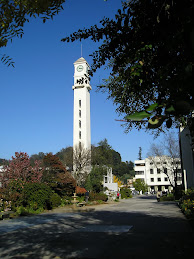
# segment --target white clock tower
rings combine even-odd
[[[74,151],[77,149],[81,148],[85,150],[86,151],[91,151],[91,137],[90,114],[90,92],[91,88],[89,76],[88,72],[90,67],[86,60],[82,57],[81,56],[74,64],[74,84],[72,88],[74,91],[74,110],[73,133],[73,147]],[[87,168],[91,168],[91,163],[90,161],[90,166]],[[74,165],[74,172],[75,170],[75,163]]]

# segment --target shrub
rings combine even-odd
[[[50,203],[52,208],[60,206],[62,201],[61,197],[56,193],[53,193],[50,198]]]
[[[165,195],[160,197],[160,201],[174,201],[175,199],[174,195],[171,193],[167,195]]]
[[[179,205],[184,214],[188,217],[194,219],[194,189],[188,189],[188,190],[185,194],[179,201]]]
[[[86,191],[86,189],[78,186],[76,186],[76,194],[79,196],[85,195]]]
[[[29,207],[33,206],[35,210],[36,209],[42,208],[45,209],[50,209],[52,208],[50,200],[51,196],[53,193],[50,187],[43,183],[26,183],[24,187],[24,197],[23,204],[25,207]]]
[[[89,196],[89,200],[92,201],[97,201],[101,200],[106,202],[108,200],[108,196],[106,194],[102,193],[100,193],[90,192]]]
[[[132,193],[130,189],[125,187],[124,187],[120,189],[121,197],[122,199],[126,198],[124,199],[131,198],[132,197]]]

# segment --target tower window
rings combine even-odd
[[[81,100],[79,100],[79,106],[81,109]]]
[[[81,128],[81,120],[79,120],[79,128]]]
[[[81,139],[81,131],[79,131],[79,139]]]
[[[79,110],[79,116],[81,119],[81,110]]]

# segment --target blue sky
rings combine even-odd
[[[23,39],[15,39],[5,48],[0,48],[0,54],[6,54],[12,57],[15,62],[15,68],[7,67],[0,63],[0,109],[1,113],[0,142],[0,158],[10,159],[16,151],[21,151],[26,152],[30,155],[40,152],[53,152],[54,154],[63,148],[73,145],[73,92],[72,88],[73,82],[73,64],[77,59],[81,57],[81,45],[79,41],[72,43],[65,43],[61,42],[62,38],[79,29],[86,28],[96,23],[105,16],[113,18],[115,11],[121,7],[121,0],[111,0],[107,1],[101,0],[84,0],[80,1],[76,0],[68,0],[64,5],[64,10],[59,15],[43,24],[41,20],[32,18],[29,23],[25,25]],[[109,143],[114,149],[120,153],[123,161],[133,160],[137,159],[139,147],[141,146],[143,157],[145,157],[151,143],[160,141],[163,136],[155,140],[151,132],[133,130],[126,135],[120,122],[116,121],[119,117],[111,100],[107,100],[107,94],[96,92],[96,86],[100,83],[102,79],[108,77],[108,72],[102,68],[95,73],[91,81],[92,88],[91,95],[91,128],[92,144],[96,144],[103,139],[107,137]],[[83,56],[90,65],[92,61],[89,55],[95,50],[98,45],[89,40],[82,41]]]

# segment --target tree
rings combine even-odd
[[[13,37],[18,37],[22,38],[24,24],[29,21],[32,16],[35,18],[38,16],[43,20],[43,23],[45,23],[47,19],[51,19],[63,9],[62,5],[66,0],[40,0],[32,1],[34,0],[29,1],[23,0],[18,1],[16,0],[13,1],[9,0],[1,0],[0,7],[0,47],[4,47],[7,45],[8,41],[12,41]],[[6,64],[14,66],[12,59],[5,55],[2,55],[1,61]]]
[[[165,138],[161,145],[152,144],[148,153],[149,158],[151,162],[155,165],[155,167],[162,171],[167,177],[169,181],[175,192],[175,197],[177,196],[178,192],[178,187],[177,183],[180,177],[180,156],[178,140],[173,133],[169,133]]]
[[[30,161],[30,159],[27,153],[20,152],[15,152],[15,157],[12,157],[12,159],[9,163],[9,164],[4,166],[2,174],[0,176],[0,181],[2,184],[2,198],[6,201],[11,201],[11,206],[13,207],[18,206],[22,204],[22,198],[24,194],[23,191],[24,188],[27,183],[40,183],[42,179],[43,170],[44,168],[39,166],[41,165],[39,161],[34,161],[34,166],[31,166]]]
[[[148,189],[146,184],[145,183],[145,182],[140,179],[135,179],[137,180],[133,183],[133,188],[134,186],[135,190],[141,192],[142,190],[142,193],[145,193],[147,190]]]
[[[78,185],[81,186],[83,185],[86,180],[87,177],[91,170],[91,150],[86,149],[83,145],[78,145],[80,146],[76,146],[73,150],[73,175],[76,180]]]
[[[121,157],[120,153],[116,151],[108,144],[108,141],[105,137],[105,139],[99,142],[97,147],[93,146],[92,147],[92,165],[105,165],[113,167],[121,163]]]
[[[90,174],[88,176],[86,180],[85,187],[87,190],[92,191],[98,193],[102,191],[103,189],[103,175],[106,175],[107,172],[106,167],[100,166],[93,166],[93,167]]]
[[[122,182],[117,176],[113,175],[113,182],[118,184],[119,189],[123,184]]]
[[[66,168],[68,167],[70,172],[71,171],[73,170],[73,147],[69,146],[69,147],[64,148],[60,150],[60,151],[56,153],[56,156],[58,156],[60,160]]]
[[[55,192],[61,196],[67,195],[71,195],[74,191],[76,186],[76,182],[75,180],[69,172],[68,173],[59,158],[51,153],[48,153],[44,158],[45,172],[44,170],[43,178],[43,182],[48,184]]]
[[[139,147],[138,159],[141,160],[142,160],[142,149],[143,148]]]
[[[12,156],[12,160],[10,161],[8,165],[4,166],[4,168],[1,181],[3,186],[4,187],[5,187],[12,181],[21,181],[22,183],[31,182],[40,182],[42,178],[43,168],[40,167],[40,163],[39,161],[35,161],[33,166],[31,166],[30,161],[30,159],[27,153],[20,152],[15,152],[15,157]]]
[[[63,38],[62,41],[67,42],[90,38],[94,42],[99,41],[103,42],[96,51],[92,53],[93,61],[90,73],[92,75],[99,68],[109,62],[108,66],[111,70],[110,77],[104,81],[104,84],[98,87],[104,91],[108,91],[110,97],[117,106],[117,110],[120,114],[125,115],[126,127],[126,131],[134,127],[141,129],[144,125],[152,129],[157,128],[162,130],[164,121],[166,121],[166,127],[176,126],[178,121],[183,121],[187,118],[191,118],[191,113],[194,108],[193,103],[192,66],[193,34],[192,18],[193,4],[191,0],[179,1],[166,0],[152,1],[137,0],[124,2],[122,10],[119,9],[114,19],[105,18],[100,21],[100,25],[95,25],[87,29],[79,30],[68,37]]]
[[[45,155],[43,152],[38,152],[40,153],[31,155],[30,160],[32,167],[35,163],[35,161],[41,161],[42,162]]]

